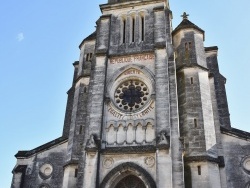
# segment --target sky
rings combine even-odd
[[[26,0],[0,0],[0,107],[1,127],[0,136],[0,175],[1,179],[0,188],[10,188],[12,176],[11,172],[17,162],[14,156],[18,150],[29,150],[46,143],[61,136],[62,131],[68,91],[72,84],[73,70],[72,63],[79,59],[79,45],[83,39],[93,32],[95,28],[95,23],[101,14],[98,4],[105,4],[108,0],[76,0],[72,1],[64,0],[38,0],[34,1]],[[204,30],[206,35],[205,46],[219,46],[219,65],[221,73],[227,78],[226,86],[232,126],[250,132],[250,108],[250,88],[249,84],[250,74],[250,62],[249,58],[250,50],[250,0],[235,1],[231,0],[212,0],[208,1],[194,0],[170,0],[170,7],[173,13],[173,26],[175,27],[183,20],[180,16],[185,11],[190,15],[188,19]]]

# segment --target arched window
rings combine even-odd
[[[131,32],[131,42],[135,42],[135,17],[132,17],[132,21]]]
[[[126,21],[125,17],[122,21],[122,43],[125,43],[126,41]]]
[[[141,24],[141,30],[140,28],[141,34],[140,32],[141,41],[144,41],[145,29],[145,24],[144,15],[141,15],[140,17],[141,21],[140,19],[141,23],[140,26]]]
[[[115,188],[146,188],[146,187],[142,180],[137,177],[133,175],[130,175],[123,178],[123,179],[119,181],[117,185],[116,184]]]

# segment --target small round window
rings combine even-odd
[[[249,156],[247,157],[243,160],[243,168],[248,172],[250,172],[250,157]]]
[[[148,101],[150,97],[149,96],[149,90],[146,84],[143,82],[139,80],[127,80],[119,85],[116,90],[115,93],[115,102],[118,107],[123,110],[129,112],[141,109]]]
[[[51,176],[53,172],[53,168],[51,164],[45,164],[41,166],[39,172],[40,176],[44,179],[48,179],[50,176],[51,178]]]

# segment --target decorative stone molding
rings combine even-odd
[[[127,146],[123,147],[125,146],[119,147],[106,147],[105,149],[101,150],[102,153],[107,154],[124,153],[135,154],[144,153],[142,154],[156,152],[156,147],[153,145],[146,145],[144,146]]]
[[[147,166],[149,167],[153,167],[155,164],[155,158],[152,156],[148,157],[145,157],[144,161]]]
[[[116,122],[112,121],[113,122],[108,122],[106,128],[106,141],[105,139],[106,146],[110,147],[125,146],[132,146],[150,144],[154,144],[155,142],[155,130],[154,121],[150,119],[146,120],[142,120],[132,121],[130,120],[126,122],[124,121],[120,121]]]
[[[245,156],[247,157],[244,157],[241,164],[244,170],[248,173],[250,173],[250,156]]]
[[[90,151],[94,152],[98,150],[98,149],[94,135],[92,135],[94,134],[90,135],[90,137],[87,142],[86,149],[86,150],[92,152]]]
[[[39,170],[39,174],[42,179],[47,179],[51,177],[53,172],[53,166],[51,164],[47,163],[46,163],[42,165]]]
[[[162,131],[159,136],[158,138],[157,147],[159,149],[169,149],[170,145],[169,140],[169,138],[167,138],[166,133]]]
[[[32,167],[27,167],[26,171],[26,175],[31,175],[32,173]]]
[[[102,164],[103,164],[104,167],[108,169],[113,167],[114,162],[113,158],[109,157],[104,159]]]

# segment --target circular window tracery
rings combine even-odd
[[[138,110],[141,108],[148,102],[149,98],[149,90],[146,84],[143,82],[139,80],[127,80],[119,85],[116,90],[115,93],[115,101],[117,106],[121,109],[128,112],[136,110]]]

